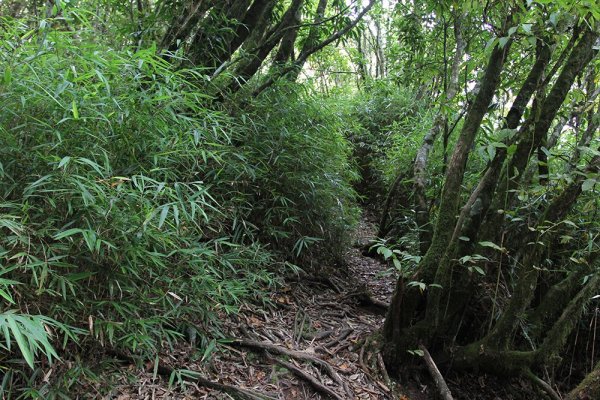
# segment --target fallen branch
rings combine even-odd
[[[334,329],[330,329],[312,334],[308,333],[303,333],[302,337],[308,340],[320,340],[328,337],[332,335],[335,331]]]
[[[228,344],[235,346],[239,346],[262,350],[277,354],[284,355],[296,359],[309,361],[323,368],[332,379],[340,386],[344,387],[343,381],[330,364],[323,360],[306,352],[291,350],[271,343],[259,342],[243,339],[234,339]]]
[[[277,363],[284,367],[309,383],[318,392],[335,400],[342,400],[344,399],[331,389],[327,387],[316,379],[316,378],[299,368],[290,363],[278,359],[274,359]]]
[[[450,390],[447,385],[444,379],[432,358],[426,347],[422,345],[419,345],[419,349],[423,352],[423,356],[430,373],[443,400],[453,400]]]

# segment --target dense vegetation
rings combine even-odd
[[[385,260],[398,279],[381,334],[383,360],[392,374],[406,376],[427,348],[440,364],[462,370],[529,379],[554,399],[557,387],[573,399],[600,396],[597,359],[596,324],[600,288],[598,195],[600,103],[600,7],[593,1],[460,2],[448,1],[236,0],[40,1],[0,1],[0,347],[0,393],[7,398],[69,397],[77,380],[98,379],[83,355],[99,351],[155,362],[158,353],[182,341],[192,341],[208,359],[224,338],[221,323],[245,304],[269,303],[269,293],[292,276],[323,276],[343,268],[343,257],[362,209],[380,219],[378,237],[363,252]],[[567,350],[578,362],[565,360]]]

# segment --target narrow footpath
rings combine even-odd
[[[357,228],[353,245],[345,254],[344,265],[336,267],[332,276],[317,278],[307,276],[291,278],[270,295],[270,304],[246,306],[236,316],[223,314],[223,340],[216,344],[210,362],[205,362],[203,353],[191,345],[181,345],[168,353],[162,354],[158,363],[148,363],[143,371],[129,363],[122,364],[108,380],[113,381],[110,395],[98,396],[88,389],[80,398],[129,399],[218,399],[269,400],[308,399],[423,400],[435,398],[436,390],[425,369],[415,373],[410,381],[395,385],[390,381],[379,353],[378,332],[383,324],[386,304],[390,301],[396,278],[389,266],[379,260],[364,256],[360,251],[376,235],[375,222],[364,218]],[[526,399],[528,393],[534,393],[523,381],[503,382],[496,378],[462,373],[459,377],[452,374],[445,377],[456,399],[493,400]]]
[[[338,267],[333,275],[327,278],[302,277],[288,281],[271,295],[272,304],[261,307],[246,307],[235,317],[223,315],[226,338],[236,338],[233,342],[219,344],[220,349],[208,364],[202,361],[202,355],[190,348],[181,347],[161,358],[158,371],[150,364],[145,372],[129,366],[129,374],[120,374],[108,399],[224,399],[228,398],[285,399],[401,399],[402,395],[394,395],[373,335],[383,324],[385,308],[365,302],[365,289],[378,303],[389,303],[396,277],[387,271],[388,266],[377,260],[363,256],[359,248],[371,240],[375,232],[373,221],[362,220],[357,229],[353,246],[345,254],[345,265]],[[169,388],[169,375],[175,375],[175,384]],[[223,387],[209,388],[210,382],[216,382]],[[172,371],[184,369],[192,372],[181,372],[178,376]],[[179,376],[186,383],[182,386],[177,384]],[[195,382],[195,373],[202,377],[200,382]],[[130,378],[135,375],[137,382]]]

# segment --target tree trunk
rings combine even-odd
[[[245,28],[241,29],[241,22],[245,15],[250,4],[250,0],[221,0],[209,13],[207,17],[203,21],[193,38],[189,50],[188,56],[193,65],[205,68],[208,73],[212,72],[228,59],[233,52],[230,45],[235,39],[236,34],[248,35],[248,31]]]
[[[280,41],[288,29],[294,25],[298,12],[304,1],[305,0],[293,0],[282,17],[279,23],[269,32],[265,36],[264,40],[257,44],[241,62],[237,69],[233,73],[234,79],[229,85],[226,91],[235,92],[241,88],[249,79],[255,75],[264,61],[272,50]]]
[[[438,266],[450,242],[455,224],[455,217],[460,197],[460,189],[469,152],[483,118],[493,97],[500,80],[500,74],[511,42],[502,47],[498,46],[493,49],[487,66],[481,80],[481,87],[468,112],[445,176],[445,184],[442,192],[439,216],[437,221],[431,246],[419,264],[417,280],[427,283],[438,283],[446,285],[451,271],[441,268],[436,277]],[[400,277],[384,325],[383,332],[386,345],[384,356],[389,367],[394,370],[405,356],[406,342],[418,336],[423,341],[435,334],[435,327],[438,323],[436,314],[431,319],[414,328],[418,333],[406,331],[412,324],[415,313],[422,306],[424,298],[417,288],[405,286],[404,277]],[[429,288],[427,310],[439,310],[440,292],[439,288]],[[513,17],[508,17],[505,25],[510,23]],[[406,334],[406,338],[401,337]]]
[[[566,396],[565,400],[591,400],[600,399],[600,361],[595,367],[582,381],[577,387]]]
[[[370,0],[370,2],[358,13],[354,19],[342,28],[329,36],[324,40],[302,50],[295,61],[289,65],[281,69],[279,73],[273,74],[261,85],[252,93],[253,98],[257,96],[277,81],[278,78],[285,77],[291,81],[295,81],[297,78],[304,64],[311,55],[319,51],[325,47],[339,39],[357,25],[368,11],[372,8],[376,1],[377,0]]]
[[[550,127],[576,78],[595,55],[597,51],[593,47],[598,34],[590,29],[586,29],[582,37],[572,51],[564,67],[547,97],[543,101],[539,109],[538,115],[532,129],[525,129],[525,135],[518,144],[514,154],[503,174],[497,187],[497,192],[486,221],[487,229],[485,235],[485,240],[496,242],[501,235],[504,217],[498,210],[503,209],[512,204],[513,198],[529,161],[532,149],[538,148],[542,140],[546,135]]]
[[[192,31],[208,10],[212,7],[216,0],[197,0],[184,9],[180,16],[176,17],[174,22],[170,25],[162,39],[160,47],[170,52],[176,51],[180,43],[187,39]]]
[[[488,166],[483,176],[467,202],[461,211],[452,240],[456,242],[459,236],[469,239],[459,241],[458,256],[466,255],[477,241],[477,234],[492,201],[494,193],[501,171],[502,167],[507,155],[507,149],[502,147],[497,149],[495,156]],[[504,128],[513,130],[518,127],[527,104],[541,81],[543,77],[543,73],[551,57],[550,47],[540,40],[535,62],[511,106],[504,122]],[[511,144],[512,140],[509,136],[504,142],[507,147]]]

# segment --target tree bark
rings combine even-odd
[[[459,241],[458,257],[468,254],[477,240],[477,235],[480,227],[493,199],[494,192],[507,154],[507,148],[498,148],[493,159],[487,167],[486,171],[461,211],[452,240],[455,243],[460,235],[469,239]],[[523,114],[527,105],[543,78],[543,73],[550,60],[551,52],[545,41],[540,41],[536,56],[536,60],[513,102],[503,124],[503,128],[514,130],[519,126]],[[512,139],[508,138],[503,141],[506,146],[511,146]]]
[[[538,147],[550,128],[575,79],[592,59],[597,52],[593,46],[599,34],[587,28],[582,37],[572,51],[565,65],[550,92],[541,105],[532,130],[526,130],[525,135],[519,142],[513,156],[504,172],[497,187],[497,192],[486,222],[488,228],[485,237],[490,241],[495,242],[501,234],[504,216],[496,211],[504,208],[512,203],[517,188],[529,161],[533,149]]]
[[[573,182],[562,191],[548,206],[538,222],[536,228],[524,241],[531,247],[527,249],[517,275],[517,283],[507,307],[503,312],[498,322],[483,341],[497,349],[503,350],[507,348],[521,316],[525,314],[525,310],[530,304],[536,289],[540,261],[544,246],[542,241],[544,233],[542,226],[548,223],[556,223],[564,218],[575,203],[581,191],[584,178],[584,174],[577,174]],[[595,156],[587,167],[586,172],[597,171],[600,166],[600,156]],[[551,233],[545,234],[546,242],[549,242]],[[564,334],[566,328],[562,328],[557,335]],[[554,339],[555,346],[558,339]],[[573,309],[569,313],[574,314]]]
[[[231,48],[231,44],[235,39],[235,35],[239,33],[246,36],[249,32],[244,28],[240,28],[242,19],[243,19],[250,4],[250,0],[220,0],[217,5],[213,7],[194,35],[188,52],[188,56],[193,65],[205,68],[208,73],[212,72],[220,65],[229,58],[232,53]]]
[[[448,118],[445,109],[453,100],[458,90],[458,82],[459,70],[463,57],[466,44],[463,39],[461,24],[461,16],[457,15],[454,20],[454,31],[456,48],[452,63],[449,83],[444,98],[441,103],[432,127],[426,135],[421,146],[418,151],[415,160],[413,168],[414,174],[414,182],[413,186],[414,194],[415,219],[419,230],[419,245],[421,254],[425,254],[430,245],[433,234],[433,230],[430,224],[429,207],[426,194],[427,179],[426,178],[429,155],[436,139],[444,128],[448,123]]]
[[[294,22],[298,12],[304,1],[305,0],[293,0],[277,25],[266,34],[264,39],[252,50],[249,53],[233,73],[234,79],[228,86],[226,91],[233,93],[240,89],[250,78],[254,76],[269,54],[280,41],[288,29],[294,26]]]
[[[600,361],[591,372],[583,379],[581,383],[566,396],[565,400],[592,400],[600,398]]]
[[[187,39],[194,28],[203,17],[208,10],[212,7],[216,0],[197,0],[185,8],[181,15],[176,18],[167,30],[161,41],[160,47],[170,52],[176,51],[180,43]]]
[[[437,283],[444,285],[448,277],[446,267],[438,270],[438,266],[451,240],[456,222],[456,214],[460,197],[461,187],[468,157],[477,132],[500,81],[500,75],[506,56],[511,44],[510,40],[504,47],[496,46],[493,50],[481,82],[480,89],[471,107],[468,112],[445,175],[438,216],[431,245],[424,257],[419,267],[426,282],[432,282],[435,275]],[[439,292],[439,289],[431,292]]]
[[[373,6],[377,0],[371,0],[356,17],[349,23],[346,26],[334,33],[324,40],[300,52],[300,53],[294,62],[280,70],[278,74],[273,74],[251,94],[254,98],[276,82],[279,78],[288,76],[288,74],[292,74],[291,77],[297,77],[294,79],[287,78],[291,81],[295,81],[304,64],[312,54],[316,53],[335,41],[339,39],[358,24],[364,16]]]
[[[481,79],[481,87],[468,112],[445,176],[445,182],[441,197],[440,209],[431,245],[419,265],[417,278],[426,283],[438,283],[445,286],[451,273],[448,266],[439,265],[450,242],[456,221],[455,215],[460,197],[460,189],[469,152],[483,118],[493,97],[500,80],[500,76],[510,44],[509,42],[503,47],[496,45],[492,51],[487,66]],[[384,354],[387,363],[392,369],[404,356],[404,349],[396,343],[404,339],[400,337],[411,324],[415,313],[424,300],[419,290],[413,287],[405,287],[404,277],[400,277],[383,328],[384,339],[390,348]],[[441,294],[439,288],[429,288],[427,307],[429,314],[433,319],[428,321],[422,329],[425,340],[435,334]],[[513,19],[510,15],[506,21],[506,30]],[[409,341],[412,335],[407,335]]]

